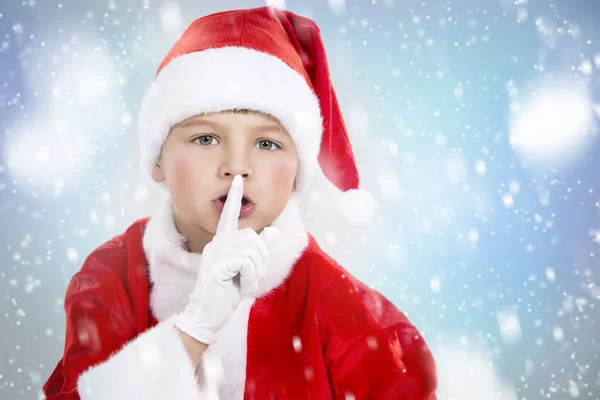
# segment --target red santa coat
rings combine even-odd
[[[195,283],[200,254],[186,253],[183,239],[173,224],[172,205],[169,200],[156,216],[135,221],[125,232],[94,250],[68,285],[64,303],[67,323],[64,354],[43,388],[48,400],[101,399],[210,399],[381,399],[434,400],[437,380],[434,360],[423,338],[405,316],[381,294],[360,282],[321,249],[313,237],[305,231],[295,201],[291,200],[281,216],[272,224],[281,230],[281,240],[270,251],[269,272],[261,283],[257,298],[245,298],[222,331],[218,341],[208,347],[198,368],[193,366],[173,326],[174,316],[184,308]]]

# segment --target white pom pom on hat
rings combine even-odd
[[[372,220],[376,207],[373,197],[368,191],[361,189],[350,189],[340,195],[338,206],[339,212],[346,222],[352,227],[360,227],[368,225]]]

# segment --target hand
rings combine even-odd
[[[195,287],[183,312],[178,315],[175,321],[177,328],[202,343],[210,344],[216,341],[220,330],[230,320],[244,295],[251,295],[256,291],[261,279],[265,276],[269,252],[266,241],[274,240],[278,233],[277,228],[265,227],[260,236],[251,228],[238,230],[238,222],[243,194],[243,180],[238,174],[233,180],[218,225],[216,234],[212,241],[206,245],[202,253],[199,271]],[[234,279],[239,275],[239,283]]]

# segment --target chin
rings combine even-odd
[[[253,222],[251,217],[247,217],[249,218],[240,219],[238,222],[238,229],[242,230],[240,229],[250,228],[256,231],[258,227],[258,225],[254,220]]]
[[[257,232],[261,232],[264,227],[269,225],[270,224],[264,222],[262,219],[256,218],[258,216],[254,215],[239,220],[239,224],[238,225],[239,229],[250,228]]]

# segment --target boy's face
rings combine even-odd
[[[173,127],[164,143],[157,163],[152,173],[153,179],[158,182],[166,181],[175,209],[175,216],[180,229],[189,233],[203,231],[214,236],[220,215],[218,198],[227,192],[235,175],[242,175],[244,182],[244,194],[253,200],[256,209],[249,215],[239,219],[239,229],[251,228],[258,232],[273,222],[282,212],[295,188],[295,179],[298,168],[298,155],[291,138],[282,125],[274,118],[254,112],[219,112],[191,118]]]

